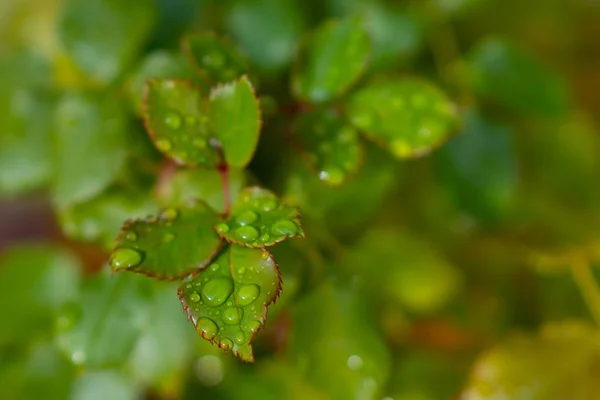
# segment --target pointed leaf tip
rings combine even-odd
[[[178,291],[183,308],[199,334],[205,339],[217,345],[226,352],[231,352],[245,362],[254,362],[254,356],[251,344],[258,331],[265,325],[269,306],[278,297],[281,290],[281,279],[278,266],[269,252],[263,249],[251,249],[231,245],[228,250],[224,252],[209,266],[194,277],[183,282]]]

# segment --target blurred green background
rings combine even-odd
[[[0,2],[0,368],[0,399],[355,399],[359,400],[600,399],[600,297],[597,287],[600,257],[600,135],[600,2],[593,0],[4,0]],[[259,182],[301,208],[308,240],[281,243],[273,251],[283,272],[284,294],[270,310],[266,329],[255,340],[256,364],[243,364],[200,338],[181,312],[175,284],[124,274],[110,275],[105,263],[122,221],[152,213],[171,199],[197,192],[210,204],[222,204],[218,176],[209,171],[179,174],[169,194],[154,191],[163,160],[147,138],[139,117],[142,85],[151,76],[194,77],[180,52],[180,40],[186,33],[207,31],[223,37],[245,56],[263,108],[263,129],[257,153],[248,172],[231,177],[234,193],[245,182]],[[367,144],[362,167],[348,182],[337,188],[326,186],[304,166],[298,152],[286,139],[296,105],[289,91],[294,60],[307,34],[329,19],[357,16],[371,39],[372,55],[364,78],[415,75],[441,88],[454,101],[463,123],[448,142],[424,157],[401,161],[376,145]]]

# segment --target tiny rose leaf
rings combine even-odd
[[[444,93],[436,87],[424,81],[412,78],[389,78],[369,83],[351,96],[347,104],[346,112],[351,123],[369,138],[389,149],[398,158],[418,157],[428,153],[446,140],[451,132],[457,126],[457,119],[455,107]]]
[[[201,336],[226,351],[232,351],[234,355],[246,362],[254,362],[254,356],[251,344],[258,331],[265,325],[269,305],[275,301],[281,290],[281,280],[278,266],[269,252],[263,249],[251,249],[232,245],[209,266],[196,276],[183,282],[179,290],[179,295],[183,308]]]
[[[209,105],[210,115],[209,124],[211,132],[220,143],[223,148],[225,160],[228,165],[241,168],[249,163],[254,153],[258,141],[261,122],[261,114],[258,101],[255,96],[253,88],[247,77],[243,77],[237,81],[215,87],[211,92]]]
[[[218,251],[221,245],[221,239],[212,231],[211,226],[219,219],[215,212],[203,203],[197,202],[185,207],[164,209],[158,217],[149,217],[144,220],[130,220],[125,223],[117,240],[117,246],[111,255],[110,262],[113,271],[125,270],[144,274],[160,279],[175,279],[182,278],[206,266]]]
[[[318,28],[305,44],[298,59],[292,81],[292,90],[295,96],[302,100],[317,103],[329,101],[341,94],[360,76],[366,67],[370,51],[370,41],[360,21],[356,18],[347,18],[349,19],[331,21]]]
[[[338,186],[345,182],[349,176],[357,171],[363,158],[363,147],[356,129],[348,124],[333,110],[320,110],[302,114],[294,123],[294,136],[299,142],[305,153],[305,160],[311,169],[316,170],[321,181],[333,186]]]
[[[199,90],[188,82],[174,79],[149,79],[146,84],[144,92],[143,117],[146,128],[157,149],[178,163],[192,166],[197,165],[208,167],[214,167],[219,163],[218,150],[211,145],[208,126],[208,107]]]
[[[298,236],[303,237],[304,233],[301,226],[298,209],[283,203],[270,191],[259,187],[248,187],[241,192],[237,201],[233,206],[228,219],[215,225],[216,232],[223,238],[229,242],[248,247],[259,248],[271,246],[288,238]]]
[[[209,86],[218,83],[231,81],[238,78],[246,72],[248,68],[247,63],[245,59],[234,46],[221,40],[214,35],[205,33],[192,35],[185,37],[182,43],[183,51],[193,65],[204,79]]]

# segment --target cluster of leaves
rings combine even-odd
[[[68,247],[43,244],[14,246],[0,256],[0,308],[10,323],[0,325],[0,398],[133,399],[149,393],[151,397],[235,399],[239,398],[392,399],[595,399],[600,393],[597,365],[600,344],[577,286],[600,324],[600,302],[589,265],[598,261],[596,221],[600,220],[599,141],[592,118],[573,103],[565,81],[527,49],[540,48],[566,54],[565,47],[549,49],[532,33],[542,26],[570,32],[570,6],[544,1],[439,0],[397,2],[382,0],[202,0],[29,0],[0,7],[0,49],[0,195],[8,199],[46,194]],[[99,272],[83,241],[96,245],[103,266]],[[546,371],[556,357],[565,358],[564,367]],[[512,329],[530,331],[510,337]]]

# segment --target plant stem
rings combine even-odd
[[[221,177],[223,190],[223,195],[225,206],[225,214],[229,214],[231,207],[230,189],[229,184],[229,176],[228,172],[229,170],[227,164],[221,164],[218,169]]]
[[[598,327],[600,327],[600,292],[598,288],[597,283],[591,270],[588,260],[582,254],[577,254],[572,257],[570,264],[573,277],[578,286],[587,305]]]

